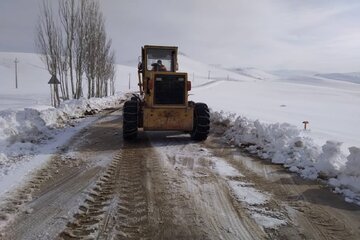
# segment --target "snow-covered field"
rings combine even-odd
[[[180,71],[188,72],[188,78],[194,83],[190,98],[195,101],[206,102],[213,111],[213,122],[217,125],[227,126],[227,130],[225,136],[231,144],[245,146],[248,150],[274,162],[283,164],[291,170],[309,178],[321,177],[347,196],[349,201],[360,203],[360,157],[360,129],[357,125],[360,121],[360,93],[359,74],[323,74],[287,71],[270,73],[251,68],[223,69],[216,66],[210,66],[193,60],[182,54],[179,58]],[[49,107],[49,87],[47,83],[50,77],[37,55],[20,53],[0,53],[0,160],[1,168],[0,185],[8,186],[5,176],[12,176],[17,160],[31,152],[36,155],[41,154],[40,143],[59,136],[55,134],[57,128],[64,126],[74,113],[74,109],[86,110],[89,104],[97,104],[99,109],[108,107],[115,98],[110,98],[104,104],[96,100],[65,103],[59,110]],[[119,93],[129,91],[129,77],[130,79],[130,90],[137,90],[136,68],[117,65],[117,73],[116,88]],[[19,59],[18,68],[18,82],[19,88],[15,90],[14,63],[15,58]],[[308,130],[303,130],[303,121],[309,121]]]

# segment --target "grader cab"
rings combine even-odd
[[[128,140],[137,138],[139,128],[141,128],[145,131],[177,131],[188,132],[193,140],[201,141],[207,138],[209,131],[210,118],[208,106],[203,103],[195,103],[188,100],[188,93],[191,89],[191,83],[188,79],[187,73],[178,72],[177,54],[178,48],[167,46],[155,46],[145,45],[141,50],[141,60],[138,66],[138,72],[140,95],[135,95],[129,100],[125,102],[123,109],[123,138]]]

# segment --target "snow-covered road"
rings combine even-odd
[[[14,191],[0,208],[3,227],[0,235],[2,239],[62,239],[85,238],[110,239],[267,239],[360,239],[360,207],[342,200],[340,196],[316,181],[304,180],[295,174],[289,173],[281,167],[245,154],[236,147],[227,145],[221,137],[214,131],[208,140],[202,143],[192,142],[187,135],[171,132],[151,133],[140,133],[139,139],[134,142],[123,142],[121,138],[121,110],[110,113],[105,111],[97,120],[75,135],[21,188]]]

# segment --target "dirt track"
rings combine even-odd
[[[121,115],[119,110],[109,115],[105,112],[103,117],[94,124],[78,134],[52,158],[48,165],[39,171],[28,185],[13,194],[6,205],[0,207],[2,216],[16,213],[16,217],[2,231],[0,239],[81,239],[85,238],[98,239],[360,239],[360,207],[343,202],[345,201],[318,182],[304,180],[278,166],[247,156],[242,152],[223,143],[219,137],[213,136],[204,143],[192,143],[187,136],[176,133],[140,133],[139,139],[134,142],[123,142],[121,138]],[[266,203],[249,205],[236,195],[231,187],[230,183],[242,184],[245,182],[260,191],[269,194],[270,198]],[[225,176],[214,170],[221,160],[239,172],[238,176]],[[254,218],[257,214],[286,222],[275,227],[266,227]]]

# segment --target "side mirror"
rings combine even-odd
[[[187,91],[190,91],[192,86],[191,83],[191,81],[187,81]]]
[[[142,72],[143,70],[143,66],[141,56],[139,56],[138,59],[138,72]]]

